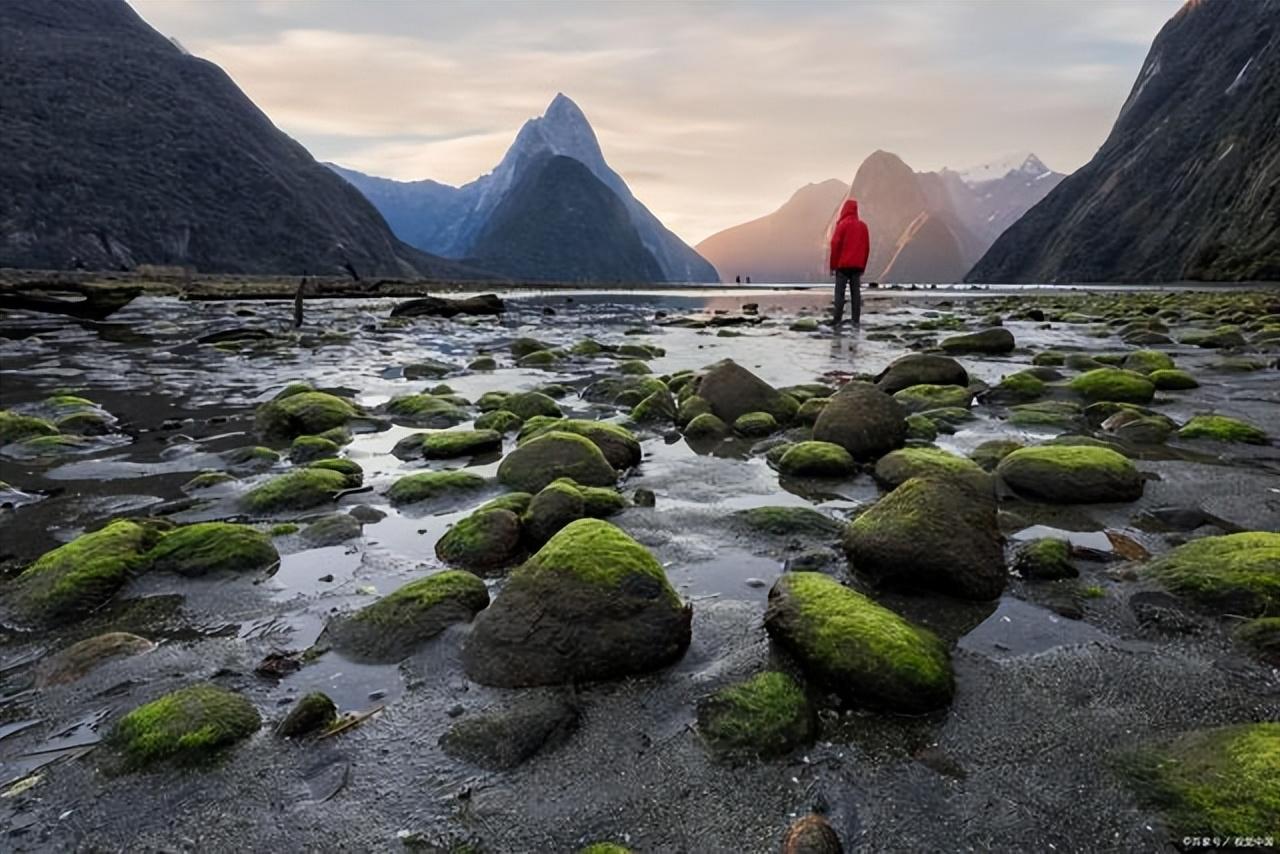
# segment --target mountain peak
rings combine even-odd
[[[1022,151],[1009,154],[991,161],[955,171],[968,185],[1001,179],[1012,173],[1021,173],[1033,179],[1053,172],[1035,154],[1028,151]]]
[[[556,124],[572,122],[576,123],[589,124],[584,113],[572,99],[562,93],[557,93],[548,106],[542,117]]]

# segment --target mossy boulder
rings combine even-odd
[[[183,484],[182,489],[186,492],[198,491],[237,481],[236,477],[224,472],[209,471],[202,472]]]
[[[749,413],[761,412],[768,413],[780,424],[787,424],[793,419],[799,406],[798,402],[790,396],[782,393],[734,361],[727,359],[708,367],[699,383],[696,394],[706,400],[714,414],[727,423],[733,423],[740,417]]]
[[[263,471],[272,467],[281,459],[278,451],[262,446],[246,446],[227,451],[221,457],[232,469],[240,471]]]
[[[1016,342],[1013,333],[1002,327],[996,327],[973,333],[954,336],[943,339],[940,344],[943,350],[949,353],[968,353],[1001,354],[1013,351]]]
[[[390,663],[404,658],[418,646],[457,622],[467,622],[489,605],[489,595],[484,582],[474,574],[460,570],[446,570],[409,583],[349,616],[333,618],[326,627],[322,638],[345,656],[358,661]]]
[[[487,430],[494,431],[500,434],[505,434],[518,431],[525,421],[514,413],[504,409],[499,409],[483,413],[475,419],[474,424],[477,430]]]
[[[691,395],[683,400],[678,407],[676,418],[676,423],[683,428],[700,415],[713,414],[710,406],[705,399],[696,395]]]
[[[733,423],[733,428],[736,433],[745,437],[756,438],[767,436],[778,430],[779,426],[775,418],[767,412],[751,412],[738,417]]]
[[[23,619],[44,622],[59,622],[82,617],[110,599],[125,583],[132,574],[146,568],[149,563],[147,554],[161,535],[154,528],[126,520],[117,520],[97,531],[84,534],[74,540],[44,554],[24,570],[13,582],[11,589],[13,605]]]
[[[1230,325],[1226,325],[1212,330],[1196,330],[1186,333],[1178,338],[1179,343],[1186,345],[1209,349],[1217,349],[1242,346],[1247,343],[1245,338],[1237,327]]]
[[[1242,724],[1189,732],[1161,744],[1143,749],[1125,757],[1122,767],[1140,795],[1163,813],[1172,837],[1216,837],[1226,839],[1275,837],[1277,818],[1280,814],[1280,722]]]
[[[915,477],[953,478],[963,482],[980,492],[990,492],[994,485],[989,474],[971,460],[936,448],[919,447],[901,449],[888,453],[875,464],[874,477],[881,484],[892,489]]]
[[[422,448],[424,459],[447,459],[473,456],[502,451],[502,434],[495,430],[479,429],[480,430],[442,431],[427,434],[422,440]]]
[[[242,507],[250,513],[266,514],[290,510],[310,509],[333,501],[338,493],[348,488],[347,478],[340,472],[314,467],[306,467],[277,476],[256,487],[240,499]]]
[[[455,370],[455,366],[449,363],[429,358],[421,361],[405,365],[402,370],[402,375],[408,380],[436,379],[444,377]]]
[[[1113,450],[1098,447],[1053,445],[1023,448],[1007,455],[997,467],[996,472],[1003,482],[1021,495],[1051,503],[1063,504],[1135,501],[1143,495],[1145,481],[1131,461]]]
[[[1157,390],[1186,390],[1200,387],[1198,382],[1188,371],[1177,369],[1159,369],[1148,374],[1148,378],[1153,384]]]
[[[304,390],[260,404],[255,413],[255,431],[264,438],[276,441],[288,441],[302,435],[315,435],[336,427],[343,427],[362,414],[351,402],[332,394],[316,391]]]
[[[814,397],[806,400],[802,403],[797,411],[796,418],[797,423],[805,425],[814,425],[829,401],[828,397]]]
[[[102,411],[85,411],[75,413],[58,418],[54,425],[60,432],[91,436],[105,435],[113,431],[116,422],[115,418],[109,414]]]
[[[500,482],[516,490],[536,493],[553,481],[565,476],[586,486],[614,486],[618,475],[598,446],[584,436],[564,431],[552,431],[540,435],[522,444],[504,458],[499,466],[497,475]]]
[[[576,483],[567,479],[562,479],[549,484],[535,495],[523,517],[525,530],[530,540],[536,544],[544,543],[570,523],[587,516],[585,501]]]
[[[59,429],[46,419],[16,413],[9,410],[0,410],[0,445],[16,442],[33,437],[58,435]]]
[[[482,489],[486,484],[485,479],[473,473],[458,471],[438,471],[413,474],[400,478],[391,485],[386,494],[393,505],[411,504],[450,495]]]
[[[1110,436],[1135,444],[1159,444],[1165,441],[1177,428],[1176,422],[1161,414],[1145,415],[1137,412],[1121,410],[1107,418],[1099,427]]]
[[[435,554],[444,564],[475,570],[486,571],[509,565],[519,554],[522,528],[519,516],[507,508],[476,511],[455,523],[436,543]]]
[[[709,439],[720,438],[728,435],[731,431],[730,427],[714,414],[708,412],[699,415],[692,419],[684,428],[684,435],[691,440]]]
[[[631,420],[639,424],[670,425],[675,422],[678,412],[677,404],[674,397],[668,389],[664,387],[645,398],[633,408],[630,414]]]
[[[336,472],[344,476],[346,488],[357,488],[363,484],[363,468],[353,460],[345,458],[328,458],[309,463],[306,468]]]
[[[1108,401],[1144,404],[1153,400],[1156,386],[1145,376],[1136,372],[1110,367],[1104,367],[1089,371],[1073,379],[1070,383],[1070,388],[1088,401]]]
[[[332,699],[322,692],[312,692],[299,699],[289,713],[277,727],[275,731],[276,735],[283,738],[298,738],[314,734],[327,729],[337,722],[338,718],[337,708]]]
[[[1160,370],[1170,370],[1174,368],[1173,359],[1165,353],[1156,350],[1142,349],[1128,353],[1121,364],[1122,369],[1148,375]]]
[[[1009,424],[1021,427],[1049,427],[1063,429],[1070,429],[1083,423],[1083,409],[1078,405],[1068,401],[1039,401],[1039,402],[1017,405],[1010,408]]]
[[[1024,544],[1018,548],[1013,561],[1013,569],[1026,578],[1044,580],[1052,580],[1076,577],[1079,573],[1070,561],[1070,544],[1065,540],[1054,538],[1042,538]]]
[[[834,519],[810,507],[798,506],[766,506],[735,511],[731,516],[743,529],[752,533],[822,542],[832,542],[839,536],[843,525]]]
[[[522,358],[536,352],[550,350],[554,345],[529,337],[521,337],[512,341],[509,346],[510,351],[515,358]]]
[[[907,416],[906,420],[908,441],[925,442],[931,442],[936,439],[939,431],[937,426],[930,418],[918,413],[914,413]]]
[[[585,518],[567,525],[512,574],[495,602],[479,616],[462,653],[467,675],[483,684],[512,688],[615,678],[654,670],[678,659],[690,643],[691,609],[683,604],[667,580],[661,565],[646,549],[608,522]]]
[[[164,760],[183,765],[195,765],[209,762],[222,751],[253,734],[261,725],[261,717],[252,703],[241,695],[209,683],[200,683],[170,693],[135,709],[123,717],[110,732],[107,741],[122,754],[126,768],[144,769]]]
[[[501,408],[513,413],[526,421],[539,416],[544,417],[559,418],[563,415],[560,407],[550,396],[536,391],[531,391],[508,395],[502,400]]]
[[[698,729],[705,740],[717,752],[732,754],[747,754],[765,757],[781,756],[811,741],[816,731],[816,717],[803,688],[789,675],[779,672],[766,672],[747,680],[727,687],[700,701],[697,708]]]
[[[875,378],[875,385],[889,395],[913,386],[924,385],[956,386],[965,387],[969,384],[969,377],[966,369],[955,360],[941,355],[912,353],[899,357]]]
[[[529,492],[511,492],[497,497],[481,505],[475,512],[500,509],[507,510],[520,515],[526,511],[533,497]]]
[[[468,371],[486,372],[497,370],[497,362],[493,357],[487,356],[481,356],[468,363],[467,367]]]
[[[899,402],[871,384],[862,382],[849,382],[832,397],[813,427],[813,439],[840,445],[858,461],[873,460],[904,444],[907,432],[906,419],[907,412]]]
[[[167,571],[190,577],[222,572],[244,573],[265,570],[278,563],[280,557],[269,536],[249,526],[223,522],[203,522],[183,526],[164,533],[159,541],[148,553],[147,558],[153,571]]]
[[[1182,439],[1207,439],[1224,442],[1231,442],[1251,444],[1267,444],[1267,435],[1262,429],[1242,420],[1220,415],[1195,415],[1177,432]]]
[[[822,573],[784,573],[771,588],[764,624],[771,638],[796,658],[807,675],[849,703],[905,713],[927,712],[949,705],[955,688],[948,650],[937,637]]]
[[[319,436],[305,435],[294,439],[290,447],[289,454],[290,460],[295,463],[306,463],[325,458],[335,457],[339,454],[340,448],[335,442]]]
[[[36,683],[39,687],[70,683],[78,680],[97,668],[111,661],[145,653],[154,649],[156,645],[145,638],[126,632],[110,632],[82,640],[52,655],[44,656],[36,666]]]
[[[908,413],[917,413],[935,409],[952,407],[963,408],[969,407],[973,399],[973,393],[967,388],[959,386],[931,385],[926,384],[908,387],[895,393],[893,397]]]
[[[970,599],[983,600],[997,597],[1005,588],[1006,576],[1002,543],[998,528],[995,501],[989,490],[979,492],[957,478],[916,477],[905,481],[849,523],[844,532],[843,545],[852,569],[890,587],[935,590]]]
[[[842,447],[833,443],[818,441],[807,441],[792,444],[777,463],[779,471],[789,476],[826,478],[847,477],[857,472],[857,465],[852,456]]]
[[[412,394],[392,398],[385,406],[386,413],[398,421],[416,426],[437,429],[445,429],[466,421],[470,416],[452,400],[429,394]]]
[[[610,422],[582,419],[559,419],[543,417],[534,417],[526,422],[519,435],[519,443],[523,444],[545,434],[552,432],[570,433],[584,437],[597,446],[606,459],[615,469],[622,470],[639,464],[642,456],[642,449],[636,436],[626,428]]]
[[[359,537],[363,534],[361,520],[347,513],[330,513],[313,520],[302,530],[301,537],[307,545],[315,548],[333,546]]]
[[[1243,532],[1233,534],[1200,538],[1178,547],[1146,564],[1146,573],[1172,591],[1212,610],[1253,616],[1280,611],[1280,533],[1262,532]]]
[[[548,368],[552,367],[559,361],[560,357],[555,351],[549,350],[539,350],[517,359],[517,366],[527,368]]]
[[[982,470],[989,472],[994,471],[999,462],[1010,453],[1023,447],[1022,443],[1015,440],[1001,439],[985,440],[967,454]]]
[[[1035,400],[1045,394],[1047,386],[1044,380],[1032,371],[1019,371],[1002,377],[999,383],[984,394],[983,400],[988,403],[1017,403]]]
[[[1065,365],[1066,355],[1058,351],[1049,350],[1036,353],[1032,360],[1032,364],[1038,366],[1048,366],[1053,367]]]

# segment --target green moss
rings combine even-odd
[[[146,553],[159,537],[153,529],[128,520],[119,520],[46,553],[24,570],[14,582],[16,589],[15,603],[19,611],[28,618],[52,621],[68,620],[83,616],[109,599],[121,588],[132,573],[143,570],[147,565]]]
[[[548,368],[554,366],[560,357],[554,351],[548,350],[539,350],[518,358],[517,365],[521,367]]]
[[[583,486],[567,478],[561,478],[549,486],[567,486],[575,490],[582,500],[584,515],[596,518],[604,518],[620,511],[626,507],[626,499],[616,489],[599,487],[589,487]]]
[[[674,604],[679,605],[679,597],[669,583],[661,565],[645,548],[615,526],[602,520],[585,518],[570,523],[557,533],[517,571],[523,576],[534,579],[544,576],[567,574],[590,584],[616,590],[636,576],[647,576],[658,583],[662,596]]]
[[[842,527],[841,523],[810,507],[771,506],[751,508],[735,512],[732,517],[750,531],[781,537],[792,537],[833,541],[837,538]]]
[[[621,362],[616,369],[623,375],[647,375],[653,372],[644,361],[635,360]]]
[[[512,394],[508,392],[496,391],[483,393],[476,403],[477,408],[482,412],[488,412],[504,408],[504,403]]]
[[[1048,350],[1036,354],[1032,360],[1032,364],[1038,366],[1060,366],[1064,365],[1066,358],[1064,354],[1060,352],[1052,350]]]
[[[995,472],[1010,486],[1021,493],[1055,503],[1086,503],[1135,500],[1143,494],[1143,479],[1129,459],[1109,448],[1078,445],[1043,445],[1019,449],[1003,457]]]
[[[304,463],[329,457],[336,457],[340,450],[339,446],[331,440],[319,436],[305,435],[294,439],[291,445],[289,455],[292,462],[299,463]]]
[[[1072,380],[1069,386],[1088,401],[1112,401],[1145,404],[1152,400],[1155,390],[1153,383],[1144,375],[1131,371],[1109,367],[1090,370]]]
[[[503,565],[514,558],[519,546],[521,532],[519,519],[512,511],[503,509],[477,510],[455,523],[438,541],[435,548],[436,556],[446,564],[468,568],[489,569]]]
[[[39,436],[50,436],[57,435],[59,431],[52,423],[44,419],[15,413],[9,410],[0,410],[0,444],[5,444]]]
[[[279,453],[269,448],[261,446],[246,446],[228,451],[223,456],[227,463],[234,467],[269,467],[280,460]]]
[[[560,418],[562,414],[561,410],[555,400],[548,396],[539,392],[523,392],[505,397],[502,402],[501,408],[514,413],[526,422],[537,416]]]
[[[1170,590],[1205,605],[1253,616],[1280,609],[1280,533],[1245,532],[1201,538],[1177,547],[1147,565],[1147,572]]]
[[[512,354],[518,359],[539,351],[549,350],[552,345],[529,337],[521,337],[512,341],[509,347]]]
[[[698,722],[700,732],[713,748],[724,751],[750,753],[762,756],[779,756],[810,740],[815,732],[814,716],[803,688],[791,676],[778,672],[767,672],[723,689],[699,703]]]
[[[779,429],[778,424],[773,415],[766,412],[750,412],[740,416],[734,421],[733,428],[735,432],[747,437],[760,437],[769,435]]]
[[[390,415],[436,426],[450,426],[467,420],[467,414],[453,402],[447,399],[427,394],[412,394],[393,398],[386,404],[386,410]]]
[[[1186,439],[1209,439],[1225,442],[1235,442],[1253,444],[1266,444],[1267,436],[1263,430],[1247,422],[1226,416],[1212,415],[1197,415],[1190,419],[1178,432],[1179,437]]]
[[[1080,588],[1080,594],[1083,598],[1090,599],[1094,599],[1105,598],[1106,592],[1102,586],[1096,585],[1088,585]]]
[[[1148,379],[1152,382],[1157,390],[1184,390],[1196,388],[1200,385],[1193,376],[1184,370],[1174,369],[1160,369],[1152,372],[1148,375]]]
[[[729,426],[712,413],[708,412],[697,415],[684,427],[684,435],[691,439],[717,438],[727,435],[730,431]]]
[[[1022,443],[1014,440],[995,439],[984,441],[971,451],[968,456],[981,468],[985,471],[993,471],[1001,460],[1010,453],[1023,447]]]
[[[258,433],[266,438],[278,440],[290,440],[301,435],[315,435],[336,427],[343,427],[360,413],[350,402],[334,395],[322,392],[300,390],[260,405],[256,411],[255,426]]]
[[[676,402],[669,390],[664,388],[648,396],[633,408],[630,414],[631,420],[641,424],[648,423],[653,424],[668,425],[675,421],[677,416],[677,407]]]
[[[439,472],[426,472],[405,476],[393,483],[386,493],[392,505],[411,504],[462,490],[473,490],[483,488],[487,482],[482,477],[468,472],[454,471],[443,471]]]
[[[596,842],[579,849],[578,854],[633,854],[632,849],[626,847],[615,843],[607,842]]]
[[[1163,812],[1173,836],[1250,837],[1274,837],[1280,812],[1280,723],[1269,722],[1238,725],[1191,732],[1160,746],[1143,750],[1128,758],[1125,769],[1141,794]]]
[[[824,397],[812,397],[802,402],[796,414],[796,419],[797,423],[813,426],[829,402],[830,398]]]
[[[893,396],[908,412],[915,413],[942,408],[967,408],[973,400],[973,393],[963,386],[950,385],[918,384],[898,391]]]
[[[502,436],[498,431],[481,429],[468,431],[446,431],[430,433],[421,441],[425,459],[446,459],[500,451],[502,446]]]
[[[333,458],[319,460],[308,464],[306,468],[336,472],[344,475],[346,488],[357,488],[363,484],[363,470],[359,464],[352,460],[344,458]]]
[[[476,359],[470,362],[467,367],[470,371],[493,371],[497,369],[497,362],[491,357],[485,356]]]
[[[1083,416],[1082,409],[1076,404],[1064,401],[1043,401],[1035,403],[1025,404],[1012,407],[1010,411],[1009,424],[1022,427],[1069,427],[1080,422]]]
[[[93,401],[83,397],[69,394],[58,394],[45,399],[44,404],[52,408],[63,409],[96,408],[98,405]]]
[[[348,487],[346,478],[341,473],[320,468],[308,467],[279,475],[256,487],[240,500],[245,510],[252,513],[270,513],[286,510],[299,510],[312,508],[332,501],[337,493]]]
[[[1124,369],[1147,375],[1160,370],[1170,370],[1174,368],[1174,362],[1168,355],[1160,351],[1147,349],[1143,349],[1128,353],[1121,364]]]
[[[499,509],[505,509],[520,515],[526,511],[533,496],[526,492],[511,492],[493,499],[477,508],[476,512]]]
[[[1233,638],[1238,642],[1249,647],[1264,660],[1276,665],[1280,665],[1280,617],[1263,617],[1248,621],[1240,625],[1233,633]]]
[[[314,733],[328,728],[338,721],[338,710],[331,698],[321,692],[312,692],[300,698],[291,711],[276,729],[276,733],[279,737],[294,738]]]
[[[250,572],[268,568],[279,561],[279,555],[267,535],[248,526],[221,522],[205,522],[180,527],[164,534],[160,541],[146,556],[154,570],[174,572],[186,576],[199,576],[212,572]]]
[[[657,358],[665,355],[665,349],[654,345],[633,342],[620,345],[616,351],[617,355],[624,358],[645,360]]]
[[[185,483],[182,487],[184,491],[195,491],[209,488],[238,480],[229,474],[216,471],[209,471],[200,473]]]
[[[1070,561],[1070,546],[1067,540],[1053,538],[1044,538],[1027,543],[1019,548],[1013,563],[1013,568],[1026,578],[1049,580],[1074,577],[1079,574]]]
[[[261,718],[251,702],[240,695],[208,683],[202,683],[173,692],[135,709],[119,721],[108,738],[123,754],[129,767],[141,768],[162,760],[172,760],[180,764],[196,764],[206,762],[222,749],[249,736],[261,726]]]
[[[711,414],[712,410],[708,402],[702,397],[695,395],[691,395],[680,404],[677,412],[676,423],[682,427],[686,426],[700,415]]]
[[[277,537],[289,535],[297,532],[300,528],[299,524],[291,523],[281,523],[272,526],[269,531],[271,537]]]
[[[779,460],[778,467],[781,472],[788,475],[800,477],[846,477],[857,472],[857,465],[852,456],[841,446],[833,443],[820,441],[806,441],[793,444]]]
[[[914,413],[907,416],[906,420],[907,430],[907,438],[911,440],[931,442],[938,436],[938,428],[932,420],[920,413]]]
[[[103,435],[111,432],[114,419],[107,414],[99,411],[85,411],[71,414],[57,419],[55,426],[59,431],[84,435]]]
[[[480,578],[469,572],[458,570],[447,570],[410,582],[374,603],[363,608],[351,617],[352,621],[384,627],[403,626],[411,624],[425,612],[444,603],[462,603],[474,614],[488,605],[489,598],[486,586]]]
[[[815,332],[818,328],[818,323],[816,318],[798,318],[794,321],[788,327],[790,331],[805,332]]]
[[[784,632],[767,614],[766,627],[796,653],[807,671],[853,700],[908,710],[928,710],[948,703],[955,688],[947,648],[937,637],[822,573],[786,573],[780,577],[770,598],[781,592],[798,614]]]
[[[1020,371],[1003,377],[994,391],[1004,400],[1033,400],[1043,395],[1046,389],[1046,383],[1030,371]]]
[[[597,355],[605,351],[605,347],[591,338],[586,338],[574,344],[569,351],[572,355],[585,357],[589,357]]]
[[[956,479],[971,485],[982,491],[989,491],[992,487],[990,476],[972,461],[937,448],[918,447],[897,449],[878,459],[874,472],[876,480],[891,487],[896,487],[914,477],[936,477]]]
[[[487,411],[475,419],[474,426],[479,430],[488,430],[495,431],[500,434],[505,434],[519,430],[524,422],[517,414],[504,409]]]
[[[522,444],[500,463],[497,474],[500,482],[514,489],[534,493],[553,481],[567,476],[580,484],[592,486],[611,486],[616,482],[617,473],[599,447],[586,437],[571,432],[551,431],[540,435]]]
[[[17,444],[24,453],[36,456],[54,455],[64,452],[74,452],[94,447],[90,441],[81,436],[65,434],[35,436],[20,440]]]

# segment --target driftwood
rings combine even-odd
[[[0,291],[0,309],[24,310],[64,315],[89,320],[103,320],[127,305],[142,292],[142,288],[104,288],[80,287],[52,283],[42,288],[36,283],[20,289]],[[79,295],[79,299],[69,298]]]
[[[458,299],[447,299],[431,296],[408,300],[395,306],[391,313],[392,317],[408,317],[423,316],[448,318],[459,314],[478,315],[497,315],[504,311],[503,301],[494,294],[484,294]]]

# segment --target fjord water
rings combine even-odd
[[[1014,581],[1002,599],[984,604],[889,593],[881,601],[953,644],[959,692],[948,713],[920,718],[824,711],[820,741],[781,760],[726,765],[706,752],[692,726],[697,698],[778,661],[760,625],[768,586],[799,555],[838,576],[844,558],[827,543],[763,536],[726,523],[733,511],[759,506],[809,506],[842,520],[880,494],[867,474],[835,481],[782,478],[743,440],[700,454],[677,434],[641,430],[644,458],[621,487],[654,491],[655,507],[630,507],[611,520],[654,552],[694,614],[692,647],[675,666],[648,676],[576,688],[583,719],[571,740],[507,772],[486,772],[446,756],[436,742],[454,719],[520,696],[467,681],[457,658],[466,626],[452,628],[398,665],[357,664],[332,651],[277,681],[254,676],[255,665],[272,651],[307,649],[333,614],[350,610],[440,567],[433,546],[450,525],[499,492],[498,486],[432,511],[390,506],[383,492],[397,477],[423,467],[390,454],[408,426],[357,435],[343,453],[363,466],[368,491],[341,498],[339,510],[367,503],[386,515],[352,541],[311,549],[295,534],[276,538],[283,562],[269,578],[140,576],[91,625],[132,630],[160,643],[155,652],[108,664],[73,685],[33,688],[29,665],[60,642],[56,636],[5,632],[0,652],[0,791],[38,772],[39,799],[0,799],[12,850],[104,848],[396,850],[405,834],[482,844],[493,851],[566,851],[599,838],[627,839],[640,851],[765,851],[792,817],[821,807],[850,848],[943,850],[957,847],[1149,849],[1156,844],[1149,813],[1110,778],[1109,755],[1144,735],[1280,714],[1275,673],[1239,654],[1222,629],[1207,621],[1191,634],[1153,633],[1140,626],[1126,600],[1146,583],[1116,576],[1103,531],[1119,532],[1156,552],[1168,544],[1136,522],[1154,508],[1194,506],[1243,530],[1280,528],[1280,461],[1273,446],[1160,445],[1136,453],[1148,489],[1135,504],[1053,508],[1012,503],[1028,522],[1005,531],[1012,538],[1054,530],[1098,552],[1078,582],[1104,594],[1084,601],[1063,587]],[[64,388],[97,402],[121,421],[114,435],[58,458],[0,459],[0,479],[22,492],[0,515],[2,550],[22,563],[110,517],[161,512],[178,523],[236,516],[235,499],[267,473],[188,495],[183,484],[222,463],[218,453],[253,443],[253,409],[294,380],[346,390],[367,408],[443,381],[464,398],[562,383],[578,390],[617,371],[610,359],[569,359],[548,370],[515,368],[506,347],[520,335],[567,347],[587,336],[609,343],[646,342],[665,348],[651,370],[664,375],[731,358],[776,386],[873,375],[906,351],[918,324],[981,316],[986,294],[868,294],[862,331],[791,331],[796,316],[821,317],[827,290],[725,290],[690,293],[545,292],[508,294],[503,317],[387,323],[392,301],[313,300],[296,335],[288,302],[189,302],[145,296],[102,324],[15,313],[0,320],[0,405],[21,408]],[[99,728],[148,698],[199,679],[214,679],[247,695],[271,723],[308,690],[325,690],[344,712],[386,707],[360,728],[310,745],[282,742],[264,730],[212,768],[107,778],[89,754]],[[1169,350],[1201,387],[1161,402],[1161,411],[1178,421],[1220,407],[1280,435],[1280,388],[1274,370],[1226,371],[1215,351],[1177,345]],[[1127,347],[1089,326],[1005,319],[1020,348],[1009,356],[961,358],[972,377],[993,385],[1044,348],[1119,353]],[[978,406],[973,419],[936,443],[963,454],[989,438],[1040,440],[1057,432],[1011,426],[1000,407]],[[660,324],[677,316],[735,317],[754,302],[766,323],[696,328]],[[196,338],[236,327],[267,328],[276,337],[236,348],[203,345]],[[623,420],[626,413],[570,395],[559,404],[575,417]],[[407,380],[402,368],[429,358],[457,365],[441,380]],[[481,351],[498,356],[499,370],[479,373],[463,367]],[[492,480],[497,456],[472,460],[467,469]]]

